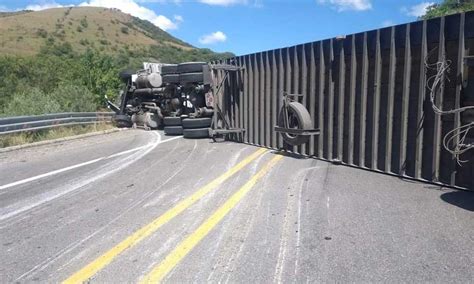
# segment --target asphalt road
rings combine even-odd
[[[474,275],[474,194],[403,180],[398,178],[310,159],[285,156],[270,150],[232,142],[214,143],[208,140],[187,140],[180,137],[166,137],[162,133],[131,130],[0,154],[0,282],[75,282],[88,281],[97,283],[150,282],[242,282],[473,282]]]

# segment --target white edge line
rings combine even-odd
[[[114,154],[104,157],[99,158],[78,164],[49,172],[25,179],[14,182],[0,186],[0,190],[9,188],[34,181],[40,179],[52,176],[61,173],[75,169],[81,167],[96,163],[100,161],[117,157],[133,152],[137,151],[150,146],[149,144],[143,146],[135,148]],[[178,136],[169,139],[160,141],[158,144],[160,144],[177,139],[183,136]]]
[[[150,146],[137,156],[115,168],[107,172],[98,175],[73,186],[69,188],[64,191],[54,194],[28,204],[22,205],[18,208],[18,203],[10,206],[6,207],[6,213],[0,216],[0,221],[8,219],[38,206],[45,203],[53,200],[71,192],[77,189],[89,184],[106,176],[121,170],[126,167],[140,159],[146,155],[151,151],[157,147],[161,142],[161,135],[157,132],[151,132],[157,136],[157,141],[153,143],[149,144]],[[8,211],[11,207],[13,210]]]

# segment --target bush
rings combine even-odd
[[[85,28],[89,27],[88,26],[88,23],[86,18],[84,18],[80,20],[80,25]]]
[[[89,42],[87,39],[81,39],[79,42],[81,45],[86,46],[90,43]]]
[[[97,110],[97,106],[95,102],[95,98],[93,93],[89,91],[86,87],[82,86],[77,86],[68,84],[70,85],[62,85],[57,88],[52,93],[50,98],[59,104],[61,112],[93,112]]]
[[[20,92],[15,93],[10,101],[7,105],[4,112],[6,116],[33,115],[37,115],[47,113],[53,113],[60,112],[61,110],[60,104],[53,99],[50,95],[47,95],[37,88],[28,88]]]
[[[123,34],[128,34],[129,33],[129,29],[127,27],[123,27],[122,26],[121,31]]]
[[[429,19],[448,15],[458,13],[470,11],[474,10],[474,0],[444,0],[439,3],[434,3],[426,9],[425,15],[421,16],[420,19]],[[433,2],[439,2],[438,0]]]
[[[26,115],[50,112],[73,111],[93,111],[104,106],[104,94],[113,99],[122,85],[117,75],[120,70],[128,66],[129,58],[108,56],[89,49],[83,54],[78,54],[72,51],[70,45],[66,43],[59,45],[49,45],[44,47],[39,55],[28,57],[0,56],[0,116]]]
[[[15,93],[6,106],[3,115],[7,116],[30,115],[34,115],[50,113],[67,112],[93,112],[97,110],[96,98],[85,86],[61,85],[50,94],[46,94],[38,88],[26,88],[25,90]]]
[[[41,28],[37,30],[36,35],[42,38],[47,38],[48,34],[49,33],[45,30]]]
[[[122,69],[140,69],[143,61],[157,59],[161,62],[176,63],[187,61],[208,61],[233,56],[229,53],[217,53],[204,49],[196,49],[186,50],[167,45],[163,45],[140,49],[132,48],[128,45],[117,45],[107,42],[117,54],[111,56],[94,50],[94,43],[84,39],[79,44],[89,47],[85,52],[79,53],[67,42],[61,43],[49,35],[45,40],[46,44],[41,49],[39,54],[25,57],[0,55],[0,116],[25,115],[70,111],[92,111],[105,106],[104,95],[106,95],[112,100],[117,97],[118,90],[123,86],[117,75]],[[104,42],[99,46],[105,50]]]

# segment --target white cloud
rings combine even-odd
[[[178,5],[181,4],[182,0],[136,0],[137,3],[157,3],[162,4],[173,3]]]
[[[0,12],[10,12],[13,10],[8,9],[6,6],[0,5]]]
[[[183,17],[179,15],[174,15],[174,21],[163,15],[158,15],[152,10],[140,5],[134,0],[90,0],[87,2],[83,2],[77,6],[87,6],[111,8],[116,8],[121,10],[122,12],[127,13],[142,19],[147,20],[164,30],[171,30],[178,29],[179,23],[184,21]],[[38,4],[32,4],[25,7],[24,9],[37,11],[46,9],[73,6],[75,5],[62,5],[53,1],[51,2],[45,2]],[[164,1],[168,1],[166,0],[143,0],[143,2]],[[170,0],[177,4],[181,0]],[[6,7],[0,6],[0,12],[4,7],[6,12],[7,11]]]
[[[340,12],[342,11],[351,10],[361,11],[368,10],[372,8],[371,0],[316,0],[321,4],[328,4]]]
[[[220,42],[224,42],[227,40],[227,36],[222,32],[220,31],[216,31],[216,32],[206,35],[203,36],[199,38],[199,42],[202,44],[214,44]]]
[[[54,8],[59,8],[64,7],[64,6],[53,1],[54,2],[46,2],[38,4],[32,4],[25,7],[25,10],[30,10],[37,11]]]
[[[393,21],[389,20],[385,20],[384,22],[383,20],[382,26],[385,27],[394,26],[395,24]]]
[[[157,26],[166,31],[167,30],[173,30],[178,28],[178,25],[170,20],[170,19],[162,15],[159,15],[150,20],[150,21]]]
[[[182,16],[180,21],[173,21],[166,17],[162,15],[158,15],[152,10],[138,4],[133,0],[91,0],[88,2],[83,2],[78,6],[90,6],[110,8],[115,8],[119,9],[123,12],[128,13],[132,15],[142,19],[147,20],[164,30],[172,30],[178,28],[178,24],[182,21]]]
[[[435,4],[434,2],[422,2],[422,3],[409,7],[402,7],[402,12],[409,16],[418,17],[425,15],[427,8]]]
[[[198,0],[199,2],[210,5],[225,6],[227,6],[239,4],[247,4],[248,1],[246,0]]]

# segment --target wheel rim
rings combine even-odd
[[[288,124],[290,129],[299,129],[300,124],[297,116],[293,112],[289,110],[288,114],[289,114],[288,120]],[[295,138],[299,135],[294,134],[286,133],[289,138]]]

